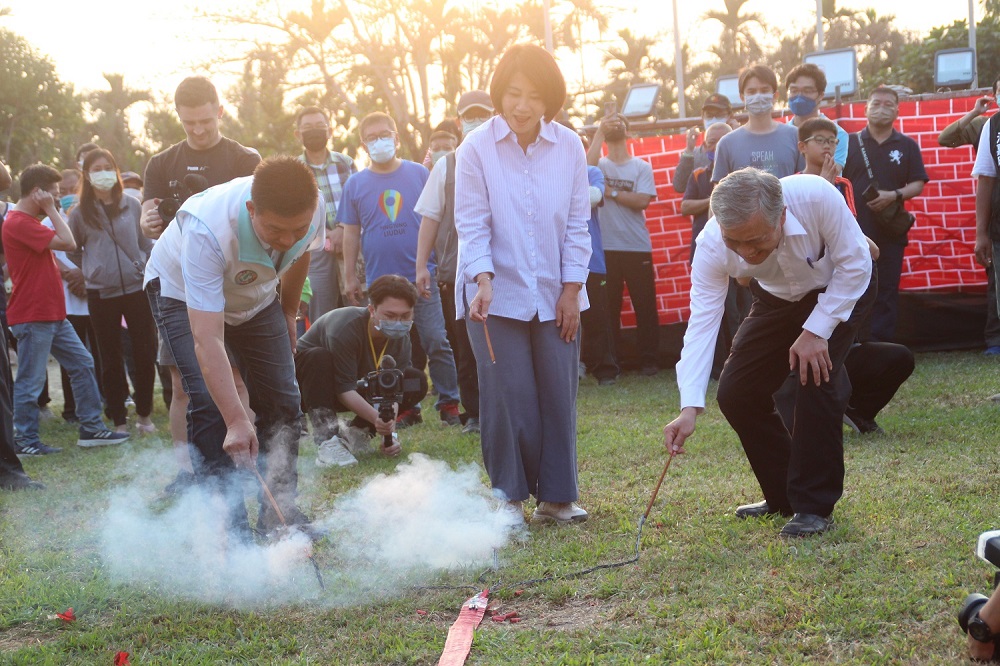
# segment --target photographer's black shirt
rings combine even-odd
[[[316,347],[324,348],[334,356],[334,375],[331,379],[334,392],[341,394],[356,389],[356,382],[375,369],[372,350],[367,331],[370,314],[367,308],[350,306],[332,310],[319,317],[297,343],[297,350],[302,351]],[[403,370],[411,365],[411,344],[408,336],[398,340],[388,340],[384,354],[394,358],[398,369]],[[375,344],[375,355],[382,353],[381,344]]]
[[[244,146],[233,140],[223,137],[221,141],[208,150],[194,150],[184,140],[152,157],[146,167],[144,178],[144,196],[146,200],[167,198],[171,196],[170,181],[183,182],[184,176],[190,174],[196,174],[206,178],[209,187],[228,182],[232,179],[251,175],[261,158],[257,152]]]
[[[880,144],[871,137],[866,126],[860,133],[870,161],[873,174],[881,189],[890,191],[903,188],[908,184],[920,180],[926,182],[930,180],[926,172],[919,146],[913,139],[893,129],[891,136]],[[871,182],[858,143],[858,132],[849,135],[849,148],[847,162],[841,175],[850,180],[853,187],[857,218],[863,232],[878,244],[887,243],[906,244],[906,237],[894,238],[884,236],[875,222],[874,213],[867,205],[863,193]]]

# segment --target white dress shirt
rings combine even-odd
[[[697,239],[697,250],[692,267],[689,320],[680,360],[676,368],[682,407],[703,407],[719,328],[730,278],[754,277],[765,291],[783,300],[796,302],[810,292],[825,287],[814,309],[803,325],[803,329],[828,340],[838,323],[847,321],[857,301],[865,292],[871,279],[872,261],[866,240],[839,191],[823,178],[812,175],[794,175],[781,179],[786,215],[782,237],[775,251],[760,265],[751,265],[725,246],[718,223],[713,216]]]
[[[457,151],[455,210],[455,221],[459,239],[457,283],[464,285],[466,299],[471,302],[476,293],[475,276],[484,272],[494,273],[493,298],[488,314],[528,321],[536,316],[543,322],[555,319],[555,307],[565,282],[586,283],[591,246],[587,223],[590,217],[589,186],[585,154],[579,137],[569,128],[542,120],[539,135],[525,153],[504,118],[496,115],[465,139]],[[456,293],[457,317],[464,317],[464,299]],[[580,310],[590,307],[584,287],[579,296]]]

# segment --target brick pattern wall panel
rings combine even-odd
[[[985,276],[974,260],[975,214],[974,182],[970,175],[974,156],[970,147],[954,149],[939,147],[936,137],[944,127],[960,118],[972,108],[977,96],[900,102],[896,127],[918,142],[931,182],[926,185],[922,195],[909,202],[907,208],[917,216],[905,254],[901,290],[981,292],[985,290]],[[647,226],[652,240],[660,325],[685,322],[689,314],[688,297],[690,286],[689,248],[691,237],[691,218],[678,214],[682,195],[674,191],[672,184],[675,169],[685,145],[684,134],[640,138],[631,142],[632,153],[652,164],[658,197],[646,211]],[[863,101],[823,110],[850,132],[860,131],[866,125]],[[635,327],[635,315],[626,291],[622,316],[623,327]]]

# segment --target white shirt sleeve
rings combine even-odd
[[[226,261],[218,241],[208,228],[200,219],[189,216],[185,224],[182,236],[182,267],[187,305],[193,309],[208,312],[225,312],[225,297],[223,289]]]
[[[714,234],[709,234],[707,224],[692,265],[690,299],[690,314],[683,342],[680,361],[676,365],[677,381],[680,393],[681,408],[688,407],[703,408],[719,330],[729,285],[729,275],[726,267],[725,248]],[[709,224],[715,224],[713,217]]]
[[[975,161],[971,176],[976,177],[983,176],[995,178],[997,175],[997,170],[996,165],[993,161],[989,143],[991,133],[989,129],[991,123],[987,122],[983,127],[980,137]]]
[[[440,222],[443,218],[446,196],[445,189],[448,157],[441,157],[434,166],[418,200],[414,209],[416,214]]]

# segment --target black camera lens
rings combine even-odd
[[[182,203],[178,199],[172,198],[162,199],[157,208],[157,210],[160,217],[165,223],[171,222],[175,217]]]

